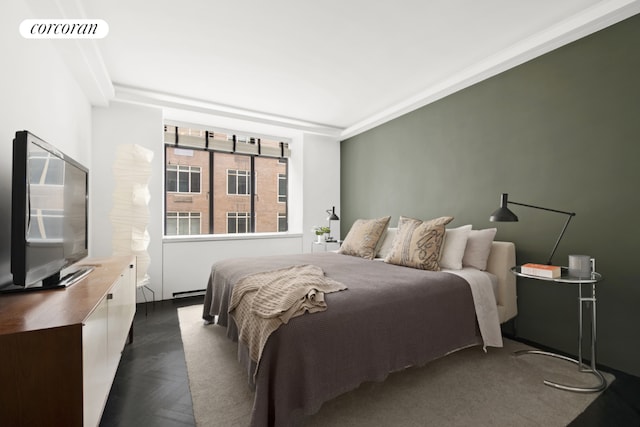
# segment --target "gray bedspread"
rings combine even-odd
[[[368,381],[381,381],[390,373],[411,366],[419,366],[459,349],[483,343],[478,331],[474,306],[469,284],[461,277],[449,273],[424,271],[335,253],[319,253],[255,258],[238,258],[214,263],[205,296],[203,319],[212,322],[217,315],[217,324],[227,327],[227,336],[237,341],[237,329],[227,310],[233,284],[248,274],[296,265],[310,264],[321,267],[327,276],[346,285],[348,290],[326,295],[328,309],[323,312],[296,317],[273,333],[266,344],[255,379],[255,396],[251,427],[300,425],[306,415],[316,413],[323,403]],[[239,342],[239,359],[247,365],[248,382],[252,383],[255,366],[247,355],[247,348]]]

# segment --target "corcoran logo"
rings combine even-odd
[[[24,38],[37,39],[98,39],[103,38],[108,34],[109,28],[108,24],[104,20],[98,19],[25,19],[19,26],[20,33]]]

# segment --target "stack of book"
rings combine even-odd
[[[521,266],[521,273],[524,274],[543,277],[548,278],[557,278],[561,276],[561,267],[557,266],[541,264],[528,263]]]

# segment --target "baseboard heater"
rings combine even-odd
[[[187,291],[175,292],[172,294],[174,299],[175,298],[188,297],[203,294],[206,292],[206,289],[201,289],[197,290],[193,290]]]

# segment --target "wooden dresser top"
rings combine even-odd
[[[0,294],[0,335],[16,333],[77,324],[82,324],[85,320],[94,310],[116,282],[120,275],[127,266],[133,263],[133,257],[129,256],[118,257],[86,259],[76,265],[95,266],[94,270],[88,275],[69,287],[57,289],[5,294]]]

